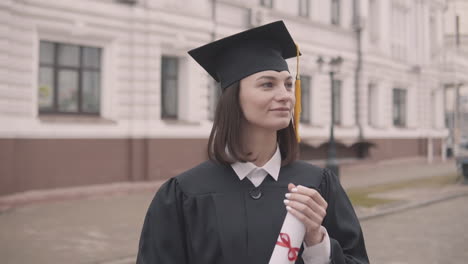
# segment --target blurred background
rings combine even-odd
[[[468,0],[132,0],[1,0],[0,8],[0,249],[1,263],[133,263],[145,210],[159,184],[206,159],[206,145],[220,91],[216,83],[187,54],[188,50],[240,31],[278,20],[284,21],[301,50],[302,105],[300,154],[302,159],[320,166],[328,166],[337,172],[362,220],[371,258],[376,263],[464,263],[468,255],[462,250],[468,239],[460,221],[468,216],[466,205],[468,191],[462,181],[463,158],[468,155]],[[433,244],[422,246],[421,234],[435,226],[446,228],[429,234]],[[295,72],[295,59],[290,59],[290,69]],[[398,237],[389,238],[389,233],[407,235]],[[429,217],[443,210],[439,218]],[[389,255],[388,247],[396,251]]]

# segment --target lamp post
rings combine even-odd
[[[335,88],[336,90],[335,83],[335,75],[338,71],[343,61],[342,57],[339,56],[331,58],[328,62],[330,80],[331,104],[331,119],[329,140],[327,156],[326,167],[331,171],[339,178],[339,164],[337,159],[335,139],[334,136],[334,126],[336,121],[335,118],[335,107],[336,109],[335,102]],[[317,61],[317,65],[318,64],[320,68],[324,62],[323,58],[320,56]]]

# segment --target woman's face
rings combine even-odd
[[[295,102],[293,78],[288,71],[276,72],[278,71],[263,71],[251,75],[241,80],[240,85],[239,100],[241,108],[248,125],[276,131],[287,127],[290,123]]]

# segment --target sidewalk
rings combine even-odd
[[[356,213],[361,221],[385,215],[415,208],[458,197],[468,195],[468,185],[448,183],[440,184],[430,184],[426,187],[424,183],[445,178],[452,179],[457,175],[458,176],[454,160],[444,161],[438,161],[428,164],[424,158],[389,161],[378,163],[353,166],[346,167],[342,169],[341,183],[348,192],[354,190],[374,186],[389,186],[394,185],[398,188],[387,188],[390,190],[370,194],[370,198],[393,200],[395,201],[381,205],[367,208],[362,206],[354,205]],[[407,187],[400,183],[408,183]],[[413,183],[421,183],[420,187]]]
[[[428,164],[425,158],[410,158],[407,159],[384,161],[373,163],[346,165],[341,169],[341,182],[345,189],[351,188],[362,187],[395,182],[405,180],[427,178],[443,175],[457,174],[455,162],[454,160],[438,161]]]
[[[120,183],[82,188],[72,188],[50,191],[29,192],[0,198],[0,254],[2,263],[96,263],[105,264],[134,263],[141,228],[148,205],[161,182],[149,183]],[[369,164],[357,166],[345,166],[341,172],[341,180],[344,187],[348,190],[355,188],[398,182],[409,179],[428,179],[435,176],[456,174],[454,162],[426,164],[423,160],[402,160],[388,163]],[[406,188],[375,194],[380,197],[400,200],[399,202],[387,204],[379,208],[355,208],[361,221],[399,210],[405,210],[446,199],[468,194],[468,185],[448,185],[442,188]]]

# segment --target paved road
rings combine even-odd
[[[460,264],[467,263],[468,259],[468,196],[458,198],[415,209],[394,214],[367,220],[361,223],[365,236],[367,248],[371,263],[386,264]]]
[[[85,199],[60,200],[56,198],[53,202],[35,203],[0,213],[0,263],[13,264],[33,263],[40,264],[60,263],[75,264],[133,264],[145,212],[156,188],[127,194],[98,196]],[[422,208],[364,221],[363,226],[372,263],[383,264],[409,263],[413,264],[450,263],[467,263],[468,255],[468,236],[463,219],[468,219],[468,195],[464,198],[456,199]],[[455,169],[450,163],[438,163],[433,165],[408,163],[403,165],[390,164],[366,166],[352,170],[344,170],[343,183],[346,187],[371,185],[410,178],[428,177],[430,173],[438,175],[446,175]]]
[[[142,222],[148,204],[152,197],[152,192],[129,195],[104,197],[63,202],[49,203],[20,208],[0,214],[0,253],[3,263],[13,264],[20,263],[59,263],[110,264],[133,263]],[[468,205],[468,195],[423,207],[363,221],[362,225],[371,262],[379,264],[436,264],[465,263],[468,258]]]
[[[22,264],[26,263],[47,264],[65,263],[72,264],[135,263],[134,257],[136,253],[143,219],[149,203],[154,195],[151,191],[138,194],[110,196],[59,202],[37,204],[4,212],[0,216],[0,263],[11,264]],[[118,260],[127,260],[122,262]]]

